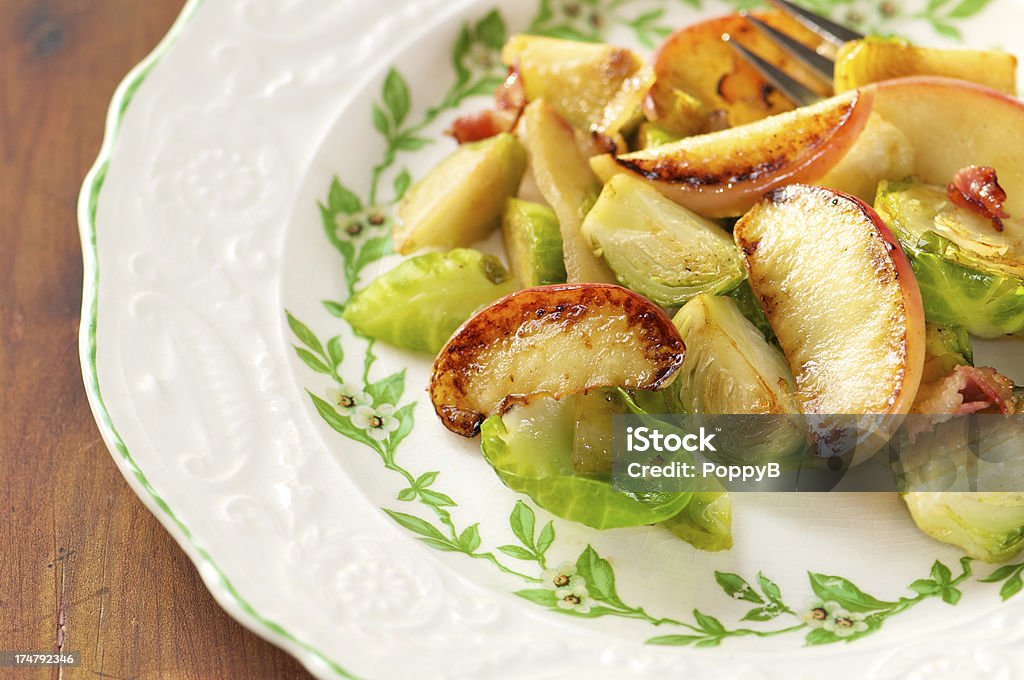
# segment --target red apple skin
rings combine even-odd
[[[769,193],[761,203],[737,224],[734,234],[738,246],[744,254],[751,276],[751,284],[777,333],[788,320],[779,316],[778,299],[800,294],[797,275],[792,272],[769,272],[769,277],[755,265],[765,234],[749,222],[757,219],[756,212],[802,196],[812,198],[818,209],[828,210],[828,206],[843,203],[853,207],[872,229],[864,232],[867,253],[873,262],[873,271],[879,272],[879,286],[885,286],[890,274],[898,283],[900,295],[899,318],[891,330],[898,334],[893,352],[901,359],[900,369],[891,375],[883,393],[851,399],[845,394],[842,399],[803,392],[800,375],[809,357],[797,356],[790,334],[780,331],[780,341],[797,381],[798,394],[805,412],[828,414],[838,413],[895,415],[908,413],[914,401],[922,377],[925,354],[925,320],[920,291],[909,262],[894,235],[871,207],[856,197],[827,188],[795,185]],[[835,301],[834,309],[855,318],[855,309],[850,309],[846,293],[856,287],[845,283],[841,272],[825,269],[830,273],[837,273],[839,277],[808,282],[804,286],[817,286]],[[828,222],[818,219],[817,223],[822,234],[828,234]],[[858,348],[850,354],[876,351],[882,348]],[[881,240],[882,249],[871,245],[874,235]],[[792,259],[798,262],[808,253],[796,253]],[[807,210],[813,221],[819,216]],[[828,244],[820,249],[827,255]],[[841,260],[841,254],[836,254],[835,262]],[[794,223],[791,230],[802,228]]]
[[[914,174],[925,182],[942,185],[949,183],[958,170],[969,165],[990,166],[995,169],[1008,198],[1004,206],[1012,216],[1024,215],[1024,103],[999,91],[971,82],[934,76],[916,76],[885,81],[865,87],[863,91],[875,93],[875,111],[909,137],[914,150]]]
[[[771,190],[789,184],[815,181],[823,177],[842,160],[864,129],[873,106],[874,91],[854,91],[820,104],[780,114],[747,125],[685,139],[651,151],[616,157],[608,155],[591,158],[592,169],[605,181],[618,172],[629,172],[648,180],[667,197],[685,207],[707,217],[733,217],[741,215]]]
[[[909,260],[895,236],[873,207],[855,196],[836,191],[834,193],[857,204],[865,214],[872,219],[879,235],[885,243],[901,284],[907,325],[905,337],[906,358],[908,369],[903,379],[902,389],[894,401],[889,413],[894,414],[908,414],[915,399],[921,381],[925,357],[925,341],[926,321],[920,289]]]

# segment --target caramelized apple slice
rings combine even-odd
[[[889,80],[870,86],[863,91],[875,90],[875,110],[908,137],[914,150],[914,173],[922,182],[945,186],[959,170],[971,165],[993,167],[1008,198],[1004,205],[1006,212],[1015,217],[1024,215],[1024,134],[1024,102],[989,88],[960,80],[928,76]]]
[[[738,13],[696,23],[681,29],[668,38],[656,54],[654,63],[655,81],[644,107],[646,117],[663,127],[679,134],[690,134],[708,131],[700,128],[688,107],[679,105],[691,98],[710,111],[723,111],[728,125],[741,125],[792,109],[792,105],[729,45],[722,40],[723,33],[729,35],[787,73],[793,74],[810,87],[819,87],[818,80]],[[778,12],[755,12],[758,18],[792,36],[808,47],[815,48],[821,40],[802,25]]]
[[[677,329],[662,310],[644,298],[619,286],[600,284],[542,286],[523,290],[501,299],[471,318],[454,334],[435,361],[430,386],[431,401],[447,429],[467,437],[475,436],[485,418],[541,397],[559,398],[609,385],[654,391],[669,385],[684,360],[685,347]]]
[[[822,177],[842,159],[864,129],[872,107],[872,94],[854,91],[805,107],[735,128],[684,139],[650,149],[620,156],[598,156],[591,160],[591,167],[605,181],[619,172],[630,172],[652,181],[663,194],[687,208],[708,217],[739,216],[770,190],[788,183],[813,181]]]
[[[920,293],[908,261],[892,234],[874,211],[858,199],[826,188],[795,185],[772,192],[735,225],[734,237],[746,260],[751,284],[777,336],[796,381],[798,398],[806,414],[904,414],[912,405],[924,370],[925,324]]]
[[[574,127],[611,136],[616,134],[638,116],[641,104],[653,81],[651,68],[645,66],[642,57],[631,50],[600,43],[589,43],[522,34],[509,39],[502,51],[502,59],[506,66],[517,70],[523,83],[526,101],[544,99]]]
[[[555,212],[560,226],[568,282],[615,282],[614,275],[600,258],[596,256],[581,231],[584,216],[599,194],[600,186],[578,149],[573,129],[545,100],[536,100],[526,107],[523,123],[531,173],[542,196]]]

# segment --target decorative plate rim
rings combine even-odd
[[[99,276],[96,224],[96,209],[123,118],[136,92],[152,69],[175,43],[205,0],[187,0],[161,41],[122,78],[115,90],[107,111],[102,142],[97,157],[84,178],[77,202],[77,213],[83,257],[83,295],[79,339],[79,355],[88,402],[101,435],[118,468],[136,495],[185,552],[197,570],[205,586],[217,603],[245,628],[289,653],[315,675],[325,666],[338,677],[355,679],[354,675],[322,651],[299,639],[279,624],[264,617],[238,592],[223,571],[151,485],[122,439],[107,408],[100,385],[96,359],[96,333],[98,316]]]

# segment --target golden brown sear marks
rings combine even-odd
[[[435,410],[447,428],[463,436],[474,437],[485,417],[504,412],[516,404],[525,404],[543,396],[558,398],[604,386],[620,386],[641,389],[659,389],[667,384],[681,365],[686,348],[676,328],[662,310],[642,296],[612,284],[565,284],[527,289],[503,298],[464,323],[442,350],[434,364],[430,391]]]
[[[775,139],[757,149],[755,155],[748,150],[741,154],[723,154],[710,158],[705,155],[690,157],[684,152],[646,158],[615,158],[618,164],[650,180],[688,186],[699,189],[757,182],[794,163],[795,159],[812,155],[831,141],[833,134],[851,115],[857,103],[857,98],[851,98],[841,106],[826,110],[804,123],[807,135],[775,135]]]

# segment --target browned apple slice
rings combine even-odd
[[[1014,217],[1024,215],[1024,118],[1024,102],[984,86],[949,78],[921,76],[884,81],[864,90],[875,90],[875,109],[889,122],[901,130],[909,139],[914,151],[913,173],[924,182],[945,186],[960,169],[971,165],[994,167],[1000,182],[1007,194],[1006,211]]]
[[[655,82],[643,107],[648,119],[678,134],[705,132],[685,110],[680,110],[680,92],[684,101],[695,101],[708,112],[721,111],[727,125],[741,125],[793,108],[788,100],[778,92],[721,37],[725,33],[785,72],[797,75],[800,80],[812,88],[820,86],[816,78],[741,15],[732,14],[707,20],[684,27],[669,37],[656,53],[654,62]],[[775,11],[753,13],[761,20],[791,36],[811,49],[817,47],[822,40],[797,22]]]
[[[472,317],[454,334],[435,361],[430,386],[431,399],[439,417],[449,430],[468,437],[475,436],[485,418],[541,397],[559,398],[605,386],[616,386],[655,391],[669,385],[682,363],[686,349],[677,329],[661,309],[643,297],[624,288],[606,284],[548,285],[524,290],[501,299]]]
[[[746,260],[751,284],[777,336],[796,381],[798,397],[805,414],[907,414],[916,394],[924,366],[925,324],[920,292],[908,261],[893,235],[873,209],[854,197],[826,188],[795,185],[771,192],[737,223],[733,235]]]
[[[591,43],[522,34],[511,37],[502,50],[502,62],[517,71],[522,82],[526,101],[545,100],[570,124],[580,129],[613,136],[637,117],[641,105],[654,79],[652,70],[645,65],[642,57],[631,50],[600,43]]]
[[[873,93],[853,91],[809,106],[780,114],[738,127],[698,136],[617,157],[606,155],[593,158],[590,166],[605,181],[619,172],[630,172],[652,181],[663,194],[687,208],[708,217],[739,216],[770,190],[789,183],[814,181],[826,175],[844,156],[864,129],[872,107]]]
[[[528,152],[530,173],[543,197],[557,215],[562,237],[565,266],[568,282],[615,282],[614,275],[601,258],[594,254],[592,247],[582,233],[581,228],[588,207],[593,204],[600,192],[600,185],[578,148],[573,128],[544,100],[539,99],[526,106],[522,126]]]

